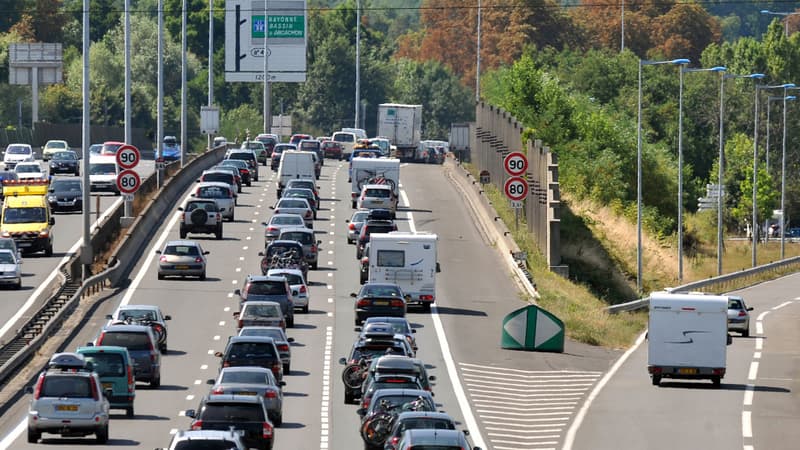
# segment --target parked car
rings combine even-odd
[[[113,323],[104,327],[95,342],[88,345],[101,346],[118,346],[126,348],[134,362],[134,377],[137,382],[148,382],[151,387],[156,388],[161,385],[161,354],[158,348],[158,343],[151,327],[146,325],[131,325],[123,323],[117,324]]]
[[[84,356],[73,353],[58,353],[52,356],[46,369],[40,374],[34,387],[26,387],[26,392],[31,394],[27,420],[27,443],[37,443],[43,433],[50,433],[73,437],[95,434],[97,443],[104,444],[109,440],[109,404],[107,391],[103,388],[98,374],[87,367]]]
[[[228,183],[222,182],[204,182],[197,185],[191,195],[193,198],[206,199],[211,199],[216,202],[219,210],[223,218],[227,218],[232,223],[235,219],[235,192]]]
[[[316,239],[314,231],[304,227],[297,227],[291,228],[287,227],[281,229],[278,240],[298,241],[302,246],[303,255],[308,265],[314,270],[318,269],[319,252],[322,241]]]
[[[242,289],[235,289],[234,294],[240,296],[240,306],[243,310],[243,305],[248,302],[255,301],[266,301],[275,302],[279,304],[286,322],[283,326],[293,327],[294,323],[294,298],[292,290],[285,276],[254,275],[250,274],[245,278]]]
[[[307,200],[303,198],[280,198],[275,205],[270,207],[270,208],[274,210],[275,214],[284,213],[297,214],[303,217],[306,228],[313,228],[313,211]]]
[[[235,367],[225,367],[221,369],[216,379],[208,380],[209,384],[213,384],[211,391],[211,395],[237,395],[262,397],[265,402],[269,418],[276,426],[280,426],[282,422],[283,393],[282,388],[286,382],[276,380],[271,370],[267,368],[250,366],[237,366]]]
[[[156,336],[159,349],[162,353],[166,353],[168,346],[168,330],[167,321],[172,320],[171,316],[163,313],[158,305],[128,304],[126,305],[120,305],[113,314],[105,316],[113,322],[119,321],[131,324],[146,325],[151,327],[155,336]]]
[[[263,336],[272,338],[279,352],[283,367],[284,374],[289,374],[291,367],[291,344],[295,339],[287,336],[284,329],[278,326],[243,326],[239,332],[238,336]]]
[[[270,277],[275,276],[286,278],[291,290],[293,299],[293,306],[300,309],[304,313],[308,313],[309,309],[309,291],[308,286],[301,270],[300,269],[284,268],[275,268],[269,270],[266,275]]]
[[[215,356],[221,358],[221,369],[228,367],[251,366],[262,367],[271,370],[276,380],[281,381],[283,378],[283,365],[278,351],[273,339],[269,337],[259,336],[233,336],[229,338],[224,352],[215,352]]]
[[[355,299],[354,305],[356,325],[360,325],[366,318],[376,316],[404,317],[406,313],[406,302],[407,298],[398,285],[389,283],[367,283],[362,286],[358,293],[351,293],[350,296]]]
[[[749,337],[750,331],[750,316],[749,311],[753,311],[753,307],[746,306],[745,300],[740,296],[736,296],[728,295],[728,330],[739,332],[744,337]]]
[[[162,250],[156,251],[159,256],[158,274],[157,276],[160,281],[169,276],[178,276],[182,277],[191,276],[197,276],[203,282],[206,278],[206,273],[207,261],[206,256],[209,252],[203,250],[198,242],[187,240],[175,240],[167,242]]]
[[[80,176],[80,161],[75,152],[67,150],[68,151],[58,151],[51,154],[48,167],[50,175],[61,173],[66,173],[73,174],[76,176]]]
[[[210,395],[203,398],[197,410],[191,409],[185,411],[185,416],[193,419],[190,430],[230,430],[238,432],[244,443],[248,448],[272,450],[274,441],[274,427],[268,416],[266,405],[263,397],[251,395]]]
[[[49,183],[46,199],[52,212],[71,211],[83,211],[83,185],[81,179],[71,178],[55,178]]]
[[[134,417],[135,413],[134,404],[136,394],[134,370],[134,361],[125,347],[115,346],[87,346],[78,348],[76,352],[84,357],[87,363],[91,365],[91,369],[98,374],[104,390],[110,390],[108,397],[111,409],[124,409],[127,417]]]
[[[70,148],[67,142],[63,140],[48,140],[45,144],[42,149],[42,160],[46,162],[51,159],[54,153],[61,151],[69,151]]]
[[[181,212],[179,234],[181,239],[185,239],[188,233],[205,233],[214,234],[217,240],[222,239],[223,233],[222,215],[215,201],[211,199],[202,199],[196,198],[188,200],[184,206],[177,209]]]
[[[279,213],[273,215],[268,222],[262,222],[262,224],[265,228],[264,230],[265,246],[269,244],[273,240],[277,239],[280,233],[281,229],[289,227],[306,227],[305,222],[302,216],[295,214],[287,214]]]
[[[0,285],[8,285],[18,290],[22,288],[22,275],[21,266],[22,262],[19,256],[18,252],[8,249],[0,249]]]

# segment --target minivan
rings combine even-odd
[[[90,186],[91,192],[102,191],[111,192],[116,195],[120,194],[117,184],[117,179],[120,169],[116,162],[116,155],[92,155],[89,162]]]
[[[280,198],[283,190],[288,181],[292,179],[308,179],[313,180],[317,178],[315,163],[316,154],[314,152],[296,151],[284,151],[281,156],[278,172],[277,197]]]
[[[87,346],[78,348],[76,352],[84,357],[87,363],[91,363],[93,371],[98,374],[104,391],[110,389],[111,393],[108,398],[111,409],[125,409],[127,417],[134,417],[135,382],[134,373],[134,362],[126,348],[118,346]]]
[[[149,382],[150,387],[156,388],[160,386],[161,353],[158,348],[157,340],[150,326],[138,325],[115,324],[104,327],[100,335],[92,346],[119,346],[127,349],[133,361],[134,367],[134,377],[136,381]]]

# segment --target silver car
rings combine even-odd
[[[283,367],[284,374],[289,374],[291,366],[291,348],[290,344],[294,342],[294,338],[288,337],[283,329],[279,327],[269,326],[245,326],[239,331],[239,336],[260,336],[272,338],[279,352]]]
[[[167,242],[163,249],[155,252],[159,255],[158,275],[158,279],[162,280],[167,276],[178,276],[182,277],[191,276],[197,276],[202,280],[206,280],[206,273],[207,261],[206,257],[210,252],[203,250],[199,243],[189,240],[176,240]]]
[[[366,222],[370,210],[364,209],[354,211],[350,219],[346,220],[348,224],[347,240],[348,244],[354,244],[357,240],[361,230],[362,225]]]
[[[230,221],[234,221],[235,213],[235,208],[236,198],[234,189],[232,189],[230,184],[221,182],[201,182],[196,187],[190,197],[209,199],[213,199],[217,204],[222,216]]]
[[[749,311],[753,311],[753,307],[747,307],[744,299],[740,296],[732,296],[728,295],[728,330],[739,332],[744,337],[749,337],[750,316]]]
[[[278,240],[287,240],[299,242],[302,246],[304,258],[311,268],[315,270],[318,268],[319,253],[321,241],[316,239],[314,231],[307,228],[302,228],[298,227],[292,228],[282,228]]]
[[[27,442],[36,443],[41,437],[42,433],[49,433],[72,437],[96,434],[97,443],[104,444],[108,441],[109,403],[107,397],[108,393],[104,391],[98,375],[87,366],[83,355],[72,353],[57,353],[50,359],[47,369],[40,374],[34,387],[27,387],[25,392],[32,393],[27,422]]]
[[[363,186],[357,202],[358,209],[386,209],[390,210],[393,219],[396,212],[398,200],[391,186],[382,184],[369,184]]]
[[[213,386],[211,390],[212,395],[226,394],[231,395],[246,395],[259,396],[264,398],[269,418],[276,426],[280,426],[282,422],[282,405],[283,399],[282,386],[286,386],[284,381],[276,381],[272,371],[266,368],[253,366],[222,367],[216,380],[208,380]]]
[[[276,268],[274,269],[269,269],[266,275],[269,276],[281,276],[286,278],[292,292],[293,302],[294,308],[300,308],[304,314],[309,312],[309,288],[303,275],[303,271],[299,269],[287,268]]]
[[[302,216],[306,227],[313,228],[313,212],[307,200],[300,198],[280,198],[275,206],[270,207],[276,214],[285,213],[297,214]]]
[[[10,285],[16,289],[21,289],[21,261],[19,258],[17,253],[8,249],[0,249],[0,285]]]
[[[264,232],[265,246],[273,240],[277,239],[282,228],[291,227],[306,227],[305,222],[302,216],[295,214],[285,214],[281,213],[279,214],[274,214],[268,222],[262,222],[262,225],[265,227]]]

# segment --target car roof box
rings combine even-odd
[[[82,369],[86,367],[86,362],[84,356],[76,353],[58,353],[53,355],[48,363],[48,368],[55,369]]]

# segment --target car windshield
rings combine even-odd
[[[314,244],[314,239],[311,233],[302,232],[296,231],[282,231],[279,237],[280,240],[291,240],[299,242],[304,245],[310,245]]]
[[[257,403],[248,404],[236,403],[221,403],[216,402],[206,404],[201,413],[198,419],[207,422],[229,422],[233,423],[244,422],[264,422],[265,418],[261,406]]]
[[[270,224],[279,225],[294,225],[303,226],[304,224],[302,217],[298,216],[272,216],[274,217],[270,220]]]
[[[116,175],[116,163],[90,163],[90,175]]]
[[[45,376],[42,385],[40,393],[40,397],[49,397],[84,398],[92,396],[91,379],[87,376]]]
[[[212,439],[206,439],[200,440],[196,439],[192,439],[180,441],[175,444],[174,450],[232,450],[237,448],[236,442],[219,438]]]
[[[202,198],[222,199],[231,197],[229,190],[227,188],[220,186],[199,186],[196,195]]]
[[[264,372],[246,371],[223,371],[221,378],[220,383],[236,383],[259,384],[269,384],[268,376]]]
[[[12,207],[8,207],[5,211],[3,218],[4,223],[9,224],[32,223],[42,223],[46,221],[46,213],[45,208],[41,207],[22,208]]]
[[[0,264],[15,264],[15,261],[13,255],[9,252],[0,252]]]
[[[281,317],[282,313],[277,305],[255,305],[246,303],[246,305],[242,313],[242,318],[262,318]]]
[[[290,285],[295,285],[304,284],[304,281],[301,275],[293,273],[287,272],[282,272],[278,273],[270,273],[271,276],[280,276],[285,277]]]
[[[24,146],[8,146],[6,152],[9,154],[31,154],[32,152],[33,151],[29,148]]]
[[[71,152],[57,152],[53,154],[52,159],[57,160],[67,160],[76,161],[77,157],[75,153]]]
[[[66,191],[75,192],[81,192],[82,183],[78,180],[71,180],[64,179],[60,180],[56,180],[52,182],[51,187],[55,192],[62,192]]]
[[[85,361],[92,364],[92,370],[96,372],[100,377],[117,377],[126,375],[125,370],[124,361],[122,355],[118,353],[109,353],[98,351],[84,354]]]
[[[197,246],[191,245],[168,245],[162,253],[166,255],[187,256],[197,256],[201,254]]]
[[[151,350],[151,344],[149,336],[143,332],[113,331],[106,331],[103,335],[103,337],[99,343],[99,345],[121,346],[126,348],[129,350]]]
[[[369,296],[392,297],[402,297],[401,293],[398,287],[389,285],[373,285],[367,284],[362,286],[360,294],[362,296]]]

